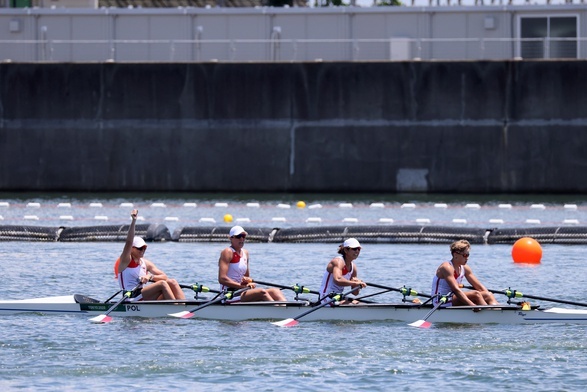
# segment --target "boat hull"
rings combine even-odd
[[[427,320],[433,323],[483,324],[491,323],[500,324],[572,323],[577,324],[587,324],[587,310],[556,308],[523,310],[517,306],[504,305],[478,308],[468,307],[457,307],[441,308],[434,312]],[[425,318],[431,310],[431,306],[419,306],[415,304],[370,304],[345,305],[330,307],[323,307],[302,317],[304,321],[354,321],[358,322],[377,321],[399,321],[408,323]],[[216,304],[202,308],[195,313],[194,319],[200,319],[228,321],[263,320],[279,320],[296,317],[312,308],[306,301],[283,302],[278,305],[265,303],[246,303]],[[89,316],[94,316],[102,314],[109,310],[113,303],[102,303],[85,296],[72,295],[66,296],[9,301],[0,301],[0,315],[28,313],[61,314],[83,314]],[[190,310],[207,301],[147,301],[124,303],[118,306],[109,314],[113,317],[134,317],[153,318],[170,317],[169,314]]]

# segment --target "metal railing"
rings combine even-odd
[[[281,39],[259,40],[248,39],[226,40],[6,40],[0,41],[0,61],[27,62],[172,62],[271,62],[275,61],[294,62],[317,61],[398,61],[421,60],[487,60],[528,59],[582,59],[586,57],[580,47],[585,38],[527,38],[523,39],[501,38],[459,38],[443,39],[421,38],[417,39],[401,38],[384,39]]]

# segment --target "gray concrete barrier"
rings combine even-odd
[[[0,64],[0,191],[142,191],[309,192],[587,192],[587,161],[582,146],[587,145],[586,118],[587,63],[575,61],[488,62],[258,63],[174,63]]]

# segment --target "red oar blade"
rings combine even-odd
[[[287,319],[275,322],[272,322],[272,324],[280,327],[293,327],[299,324],[299,323],[297,320],[290,318],[288,319]]]
[[[431,328],[429,327],[433,324],[429,322],[424,320],[418,320],[414,322],[407,325],[409,325],[414,327],[425,328]]]
[[[178,318],[182,318],[186,319],[191,318],[194,316],[194,313],[187,311],[183,311],[181,312],[180,312],[168,314],[170,316]]]
[[[111,316],[107,315],[100,315],[90,319],[88,320],[94,323],[106,323],[111,322],[113,318]]]

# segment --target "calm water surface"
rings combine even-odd
[[[94,325],[83,316],[12,315],[0,317],[0,390],[84,390],[113,389],[277,391],[296,389],[312,391],[339,390],[453,390],[580,391],[587,386],[586,327],[569,325],[510,326],[506,325],[435,325],[429,330],[417,329],[398,322],[352,323],[302,322],[295,328],[278,328],[266,321],[230,322],[166,319],[116,319],[107,325]],[[118,289],[112,274],[112,264],[121,251],[122,243],[36,243],[0,242],[0,260],[3,276],[2,298],[11,299],[81,293],[105,300]],[[546,245],[541,265],[532,267],[513,264],[509,246],[478,246],[472,248],[470,263],[487,286],[494,289],[514,288],[530,294],[586,302],[587,271],[584,246]],[[436,266],[449,256],[448,245],[376,245],[366,244],[358,261],[360,275],[364,280],[397,287],[405,285],[427,292]],[[273,244],[250,244],[252,276],[258,279],[287,285],[299,283],[318,290],[324,266],[337,250],[334,244]],[[150,243],[146,256],[182,283],[203,283],[215,287],[217,259],[224,244],[176,243]],[[401,299],[392,293],[380,297],[380,301]]]

